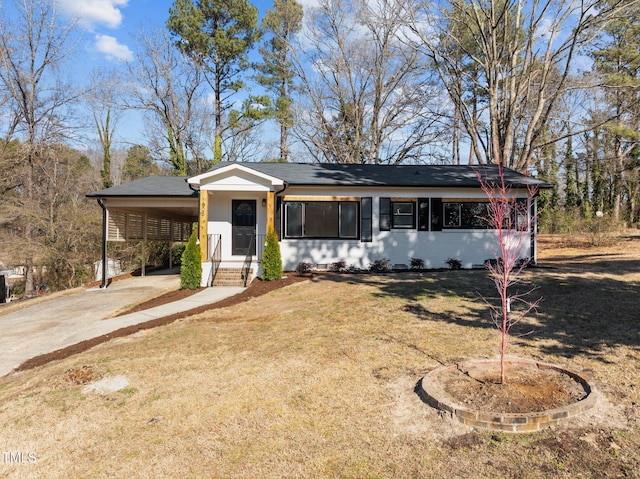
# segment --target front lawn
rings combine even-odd
[[[50,477],[308,478],[321,477],[368,478],[563,478],[640,477],[640,307],[640,236],[623,237],[615,246],[595,249],[542,245],[541,263],[551,267],[528,270],[525,280],[540,287],[538,294],[544,298],[538,314],[518,329],[535,333],[513,339],[508,354],[560,364],[589,374],[605,399],[594,412],[562,428],[533,435],[514,436],[471,430],[424,404],[413,390],[421,377],[433,368],[459,359],[496,357],[499,337],[478,294],[492,295],[486,271],[455,271],[374,275],[321,275],[227,308],[216,309],[124,338],[118,338],[79,355],[0,379],[0,450],[4,452],[0,473],[4,477]],[[85,389],[93,380],[121,377],[128,379],[126,388],[98,395]]]

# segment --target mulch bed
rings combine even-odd
[[[95,346],[115,338],[127,336],[143,330],[149,329],[169,324],[177,320],[215,309],[223,308],[239,304],[253,298],[261,296],[277,289],[309,279],[309,277],[292,274],[279,280],[267,281],[256,279],[242,292],[214,303],[171,315],[116,330],[111,333],[87,340],[78,343],[61,349],[32,358],[18,366],[15,371],[24,371],[83,352]],[[119,315],[140,311],[188,297],[200,290],[176,290],[139,304],[119,314]]]

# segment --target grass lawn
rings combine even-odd
[[[0,379],[0,477],[46,478],[92,477],[267,478],[597,478],[640,477],[640,236],[625,236],[611,246],[595,248],[559,243],[555,237],[544,238],[539,261],[548,267],[528,270],[523,287],[538,285],[537,295],[544,297],[538,313],[514,332],[531,334],[513,338],[508,354],[559,364],[586,373],[604,395],[598,409],[561,428],[532,435],[507,435],[470,429],[424,404],[413,390],[421,377],[437,366],[464,358],[492,358],[498,354],[499,336],[479,295],[493,296],[486,271],[455,271],[374,275],[321,275],[234,306],[208,311],[165,326],[110,341],[81,354]],[[129,381],[125,389],[99,394],[85,389],[92,380],[122,377]]]

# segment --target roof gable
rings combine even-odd
[[[250,164],[238,163],[222,163],[209,171],[191,178],[188,180],[190,184],[199,189],[234,190],[241,189],[269,189],[275,186],[280,186],[284,184],[282,179],[257,169],[246,166]]]

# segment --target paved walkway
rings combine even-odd
[[[236,287],[211,287],[181,300],[150,309],[118,317],[114,317],[120,310],[178,288],[180,279],[174,272],[163,271],[146,276],[116,281],[106,288],[79,289],[78,291],[57,297],[34,300],[33,304],[28,303],[16,310],[17,302],[0,306],[0,376],[4,376],[29,359],[64,348],[68,346],[112,332],[118,329],[210,304],[239,293],[244,288]]]

